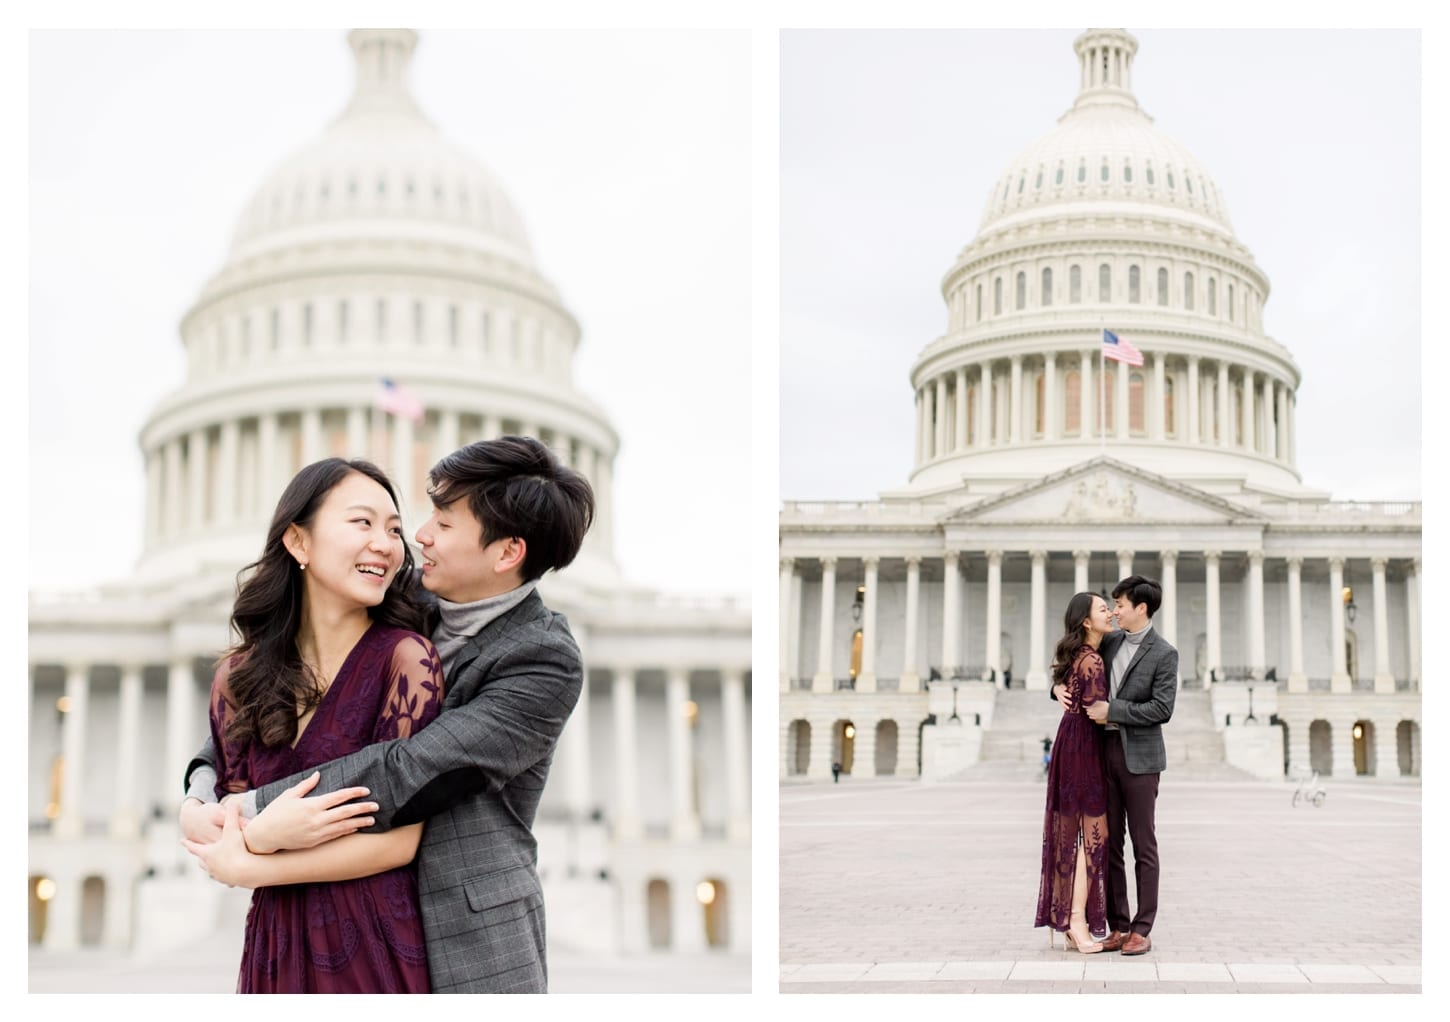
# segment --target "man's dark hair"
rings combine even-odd
[[[532,437],[508,436],[467,445],[441,459],[429,472],[429,496],[439,509],[463,498],[482,528],[481,542],[485,546],[501,538],[519,537],[527,547],[522,569],[524,581],[534,581],[550,569],[560,570],[573,561],[595,516],[595,497],[590,484],[581,474],[563,465],[546,446]]]
[[[1162,587],[1158,581],[1139,575],[1131,575],[1121,580],[1112,591],[1111,595],[1115,600],[1120,596],[1126,596],[1132,605],[1146,604],[1148,617],[1152,618],[1160,607],[1162,598]]]

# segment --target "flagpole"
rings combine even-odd
[[[1098,379],[1100,400],[1099,405],[1099,420],[1098,424],[1100,439],[1100,453],[1105,454],[1105,388],[1106,366],[1107,359],[1103,353],[1103,338],[1100,334],[1099,348],[1100,360]]]

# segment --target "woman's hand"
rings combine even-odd
[[[219,803],[204,803],[191,796],[184,800],[179,813],[180,828],[185,838],[198,843],[211,843],[220,839],[226,813]]]
[[[252,853],[265,854],[285,849],[308,849],[372,825],[378,806],[374,803],[344,804],[369,795],[369,789],[362,787],[352,787],[312,797],[302,797],[320,781],[320,773],[316,772],[285,791],[247,824],[246,846]]]
[[[183,839],[182,846],[199,860],[200,866],[214,879],[231,887],[253,887],[259,884],[254,862],[261,857],[250,852],[242,835],[243,823],[240,814],[240,802],[234,801],[225,807],[224,821],[219,838],[211,842]]]

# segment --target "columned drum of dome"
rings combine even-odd
[[[1036,472],[1066,467],[1109,444],[1143,467],[1180,479],[1244,478],[1253,488],[1280,493],[1303,489],[1289,439],[1300,372],[1288,349],[1264,334],[1260,312],[1269,292],[1268,279],[1233,232],[1224,198],[1197,158],[1155,126],[1132,93],[1131,69],[1138,41],[1122,30],[1089,30],[1074,43],[1082,81],[1078,97],[1053,129],[1012,160],[987,197],[977,236],[962,249],[941,282],[948,315],[945,333],[925,346],[911,369],[923,437],[910,478],[913,488],[932,490],[956,485],[968,473],[979,487],[1007,486]],[[1141,369],[1102,359],[1098,350],[1104,328],[1128,339],[1147,356]],[[989,416],[968,430],[970,406]]]

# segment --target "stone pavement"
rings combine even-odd
[[[780,989],[782,993],[1175,993],[1421,993],[1421,787],[1416,783],[1326,782],[1329,794],[1323,808],[1291,808],[1292,783],[1189,781],[1163,774],[1156,823],[1162,873],[1152,950],[1143,956],[1083,955],[1048,946],[1048,930],[1033,928],[1040,870],[1045,785],[1038,781],[924,783],[890,778],[784,785],[780,788]]]

